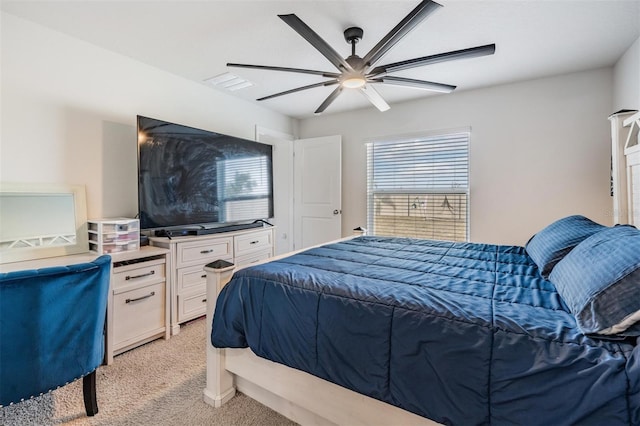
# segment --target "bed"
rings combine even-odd
[[[603,226],[577,214],[559,219],[535,234],[525,247],[364,236],[345,239],[239,270],[221,261],[207,266],[208,285],[207,384],[204,400],[217,407],[231,398],[237,389],[302,424],[542,424],[640,425],[640,231],[632,226]]]
[[[213,321],[212,343],[217,347],[238,348],[250,347],[256,355],[313,375],[365,395],[443,424],[640,424],[640,352],[634,336],[587,337],[552,283],[541,276],[540,269],[523,247],[504,246],[395,238],[360,237],[316,248],[237,272],[231,282],[222,289]]]

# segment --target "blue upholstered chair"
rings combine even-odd
[[[74,265],[4,273],[0,273],[0,405],[8,405],[46,393],[82,377],[85,407],[88,416],[92,416],[98,412],[96,396],[96,370],[104,359],[104,332],[111,262],[110,256],[104,255],[91,262]]]

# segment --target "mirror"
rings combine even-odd
[[[14,183],[0,183],[0,264],[4,263],[89,252],[88,241],[85,188],[81,185]]]

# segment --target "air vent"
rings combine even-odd
[[[253,83],[247,80],[233,74],[227,72],[222,74],[221,74],[205,80],[204,81],[218,88],[225,89],[230,91],[234,91],[248,87],[253,86]]]

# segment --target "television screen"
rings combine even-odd
[[[198,129],[150,118],[137,116],[138,135],[139,211],[141,229],[158,229],[195,226],[201,227],[212,224],[240,223],[258,219],[267,219],[273,216],[272,146],[248,140]]]

